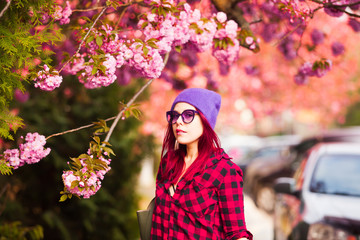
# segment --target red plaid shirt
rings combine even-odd
[[[243,187],[242,172],[240,168],[232,162],[226,153],[222,152],[221,154],[212,155],[209,159],[204,170],[196,174],[193,179],[189,181],[181,180],[178,184],[174,195],[171,197],[169,193],[170,183],[167,179],[165,182],[159,182],[161,172],[163,167],[162,163],[158,172],[156,187],[156,198],[154,212],[152,220],[151,239],[154,240],[185,239],[208,240],[215,239],[220,240],[225,239],[234,240],[242,237],[246,237],[251,240],[253,235],[247,230],[244,217],[243,198]]]

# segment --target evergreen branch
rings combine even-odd
[[[11,3],[11,0],[9,0],[4,8],[0,13],[0,19],[2,17],[5,12],[9,7]]]
[[[7,165],[4,161],[0,161],[0,174],[3,175],[12,175],[12,171],[13,167]]]

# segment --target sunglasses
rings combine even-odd
[[[178,112],[174,111],[170,111],[166,112],[166,117],[168,122],[172,124],[176,123],[179,117],[181,116],[183,122],[188,124],[192,122],[194,118],[196,113],[200,113],[194,110],[188,109],[186,110],[184,110],[180,115]]]

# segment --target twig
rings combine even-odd
[[[130,100],[123,109],[119,112],[111,126],[107,135],[104,141],[107,142],[109,141],[111,135],[122,115],[126,108],[130,107],[139,95],[152,83],[154,79],[150,79]],[[169,52],[165,55],[164,60],[164,65],[166,65],[169,57]]]
[[[71,11],[73,12],[85,12],[97,10],[104,8],[102,6],[100,7],[96,7],[88,9],[75,9]]]
[[[273,46],[277,46],[279,44],[284,40],[298,29],[301,25],[301,24],[300,22],[297,26],[286,34],[274,44],[273,45]]]
[[[9,7],[11,3],[11,0],[9,0],[4,8],[0,13],[0,19],[2,17],[5,12]]]
[[[94,126],[95,126],[94,122],[93,124],[89,124],[84,126],[82,126],[78,128],[72,129],[62,132],[50,135],[51,136],[46,137],[46,141],[47,140],[50,138],[57,136],[63,135],[69,133],[74,132],[87,128]],[[108,121],[112,120],[116,118],[116,116],[114,116],[109,118],[104,120],[104,121]]]
[[[63,65],[59,71],[59,74],[64,68],[74,57],[75,56],[80,52],[82,45],[83,44],[90,33],[91,31],[92,30],[99,19],[104,13],[107,9],[109,7],[104,7],[103,9],[95,20],[90,28],[80,43],[78,48],[75,54]]]
[[[154,79],[150,79],[130,100],[123,109],[119,112],[111,126],[107,135],[104,141],[107,142],[109,141],[110,137],[112,134],[118,122],[123,114],[123,113],[126,109],[127,108],[131,106],[132,104],[141,93],[152,83]]]

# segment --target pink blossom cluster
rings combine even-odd
[[[163,60],[162,54],[170,52],[176,46],[188,44],[194,47],[196,51],[205,51],[213,48],[213,55],[221,62],[228,65],[237,60],[240,46],[237,36],[238,26],[233,20],[227,21],[225,13],[219,13],[210,19],[202,18],[199,10],[192,10],[189,4],[187,4],[177,6],[179,11],[169,12],[165,14],[149,13],[144,15],[143,19],[139,21],[138,26],[144,27],[144,41],[134,39],[130,40],[119,34],[114,33],[113,28],[107,25],[103,25],[101,29],[93,29],[86,42],[85,53],[76,55],[64,70],[72,74],[78,74],[79,80],[87,88],[96,88],[109,85],[116,80],[115,70],[125,65],[136,69],[143,77],[150,78],[158,78],[165,66]],[[174,2],[170,2],[152,1],[156,5],[165,4],[167,8],[176,6]],[[214,46],[214,40],[221,41],[226,41],[229,43],[221,46],[223,47]],[[255,46],[252,39],[247,39],[249,46]],[[106,55],[105,60],[101,55]]]
[[[113,83],[116,79],[117,78],[115,74],[116,68],[116,60],[112,55],[108,54],[106,54],[106,60],[102,63],[105,68],[105,72],[104,72],[99,69],[98,69],[94,75],[92,72],[94,68],[94,65],[90,65],[90,64],[95,62],[92,60],[89,61],[89,65],[84,66],[84,70],[79,76],[79,81],[84,84],[85,87],[90,89],[109,86],[109,85]]]
[[[54,20],[59,21],[61,25],[66,24],[67,24],[71,21],[70,20],[69,16],[70,17],[72,13],[71,7],[69,1],[66,1],[66,7],[64,9],[59,5],[58,4],[55,8],[55,11],[53,15]]]
[[[113,33],[113,30],[109,25],[102,26],[101,31],[93,30],[92,40],[87,43],[87,53],[77,54],[70,64],[65,67],[66,71],[72,74],[79,73],[79,80],[87,88],[96,88],[112,84],[117,78],[115,74],[117,68],[119,68],[125,65],[130,66],[138,70],[144,77],[151,78],[158,78],[160,75],[164,67],[163,59],[158,50],[146,45],[146,43],[141,44],[134,40],[125,40],[118,35]],[[103,72],[98,66],[96,71],[94,73],[94,69],[98,63],[99,52],[105,55],[105,60],[100,63],[105,68]],[[100,45],[96,39],[100,37],[102,42]],[[142,47],[146,47],[147,51]],[[88,58],[91,60],[84,60]]]
[[[273,0],[282,12],[286,13],[286,16],[288,16],[290,22],[293,23],[299,20],[302,21],[306,21],[306,20],[311,14],[311,12],[308,6],[302,6],[303,1],[299,0]]]
[[[77,196],[85,198],[89,198],[97,192],[101,187],[101,180],[103,180],[106,173],[111,169],[110,164],[112,159],[106,159],[102,156],[98,159],[107,165],[106,170],[98,170],[90,169],[88,163],[84,159],[80,159],[81,167],[79,170],[75,171],[70,170],[66,171],[63,171],[62,178],[65,187],[68,192]],[[91,151],[89,149],[88,153]]]
[[[145,40],[152,39],[158,39],[156,43],[161,54],[171,51],[172,47],[182,45],[188,43],[188,42],[193,43],[197,50],[202,52],[211,48],[216,29],[216,23],[212,20],[208,21],[201,18],[201,12],[197,9],[193,11],[192,10],[189,4],[184,4],[177,13],[168,13],[164,16],[153,13],[146,14],[144,18],[139,21],[138,26],[141,27],[145,26],[143,32],[145,36]]]
[[[58,71],[54,70],[50,72],[50,70],[48,66],[46,65],[44,65],[44,70],[39,71],[38,74],[37,78],[34,79],[35,83],[34,86],[43,90],[47,91],[51,91],[60,86],[61,83],[63,79],[62,76],[59,75]]]
[[[200,11],[198,9],[192,10],[189,4],[185,4],[175,13],[168,13],[164,16],[153,13],[146,14],[144,18],[140,20],[138,26],[144,27],[145,40],[154,39],[158,40],[156,43],[160,53],[170,52],[173,47],[190,43],[197,51],[202,52],[212,48],[213,50],[213,55],[220,61],[228,65],[232,63],[237,59],[240,46],[237,36],[238,30],[238,26],[236,22],[232,20],[227,21],[226,13],[220,12],[209,19],[202,18]],[[220,45],[223,47],[215,46],[214,41],[227,41],[229,44]],[[249,45],[255,46],[252,41]]]
[[[12,166],[15,169],[24,165],[25,164],[33,164],[39,162],[41,159],[46,157],[50,152],[50,148],[43,148],[46,143],[45,137],[36,133],[27,133],[25,139],[25,143],[19,145],[19,149],[8,149],[4,151],[4,158],[6,163],[7,161],[8,166]]]
[[[138,24],[140,27],[143,23],[148,25],[144,28],[143,32],[145,36],[145,40],[153,39],[157,39],[158,40],[156,44],[160,53],[164,53],[172,51],[171,50],[172,44],[174,40],[175,34],[173,26],[173,19],[169,13],[165,19],[163,18],[165,17],[152,13],[146,15],[146,21],[144,20],[140,20]]]
[[[319,77],[319,78],[324,76],[331,69],[332,65],[332,61],[328,59],[327,59],[323,61],[318,61],[314,63],[306,62],[299,68],[298,73],[294,76],[294,80],[296,84],[300,85],[307,84],[308,82],[308,77],[314,76]]]
[[[131,49],[133,53],[133,57],[128,60],[128,65],[135,68],[140,74],[149,78],[158,78],[161,74],[162,71],[164,67],[164,63],[162,58],[158,50],[154,49],[149,46],[148,48],[149,50],[147,54],[144,54],[143,50],[140,43],[134,42],[130,47],[130,51]]]
[[[213,49],[213,54],[216,59],[221,63],[226,65],[230,65],[238,59],[238,54],[240,49],[240,45],[237,39],[237,34],[238,26],[236,22],[232,20],[227,21],[227,17],[225,13],[219,11],[215,17],[217,24],[218,29],[215,34],[214,39],[227,42],[226,47],[214,46]],[[247,44],[252,48],[255,48],[255,44],[252,37],[247,37],[246,40]]]

